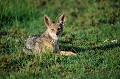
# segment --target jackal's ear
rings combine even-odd
[[[44,15],[44,19],[46,26],[50,26],[52,22],[50,18],[46,15]]]
[[[64,24],[66,20],[66,15],[63,13],[59,18],[58,22],[64,25]]]

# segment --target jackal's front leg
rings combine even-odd
[[[54,48],[55,49],[53,49],[55,53],[60,53],[59,47],[59,43],[57,43]]]

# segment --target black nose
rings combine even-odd
[[[57,32],[56,35],[59,35],[59,32]]]

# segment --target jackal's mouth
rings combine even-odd
[[[61,30],[60,28],[56,34],[58,37],[62,32],[62,28]]]
[[[60,32],[57,32],[56,34],[57,36],[60,35]]]

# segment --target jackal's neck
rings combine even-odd
[[[55,39],[52,37],[51,36],[48,31],[47,29],[42,35],[42,37],[48,38],[53,41],[58,41],[58,37],[57,39]]]

